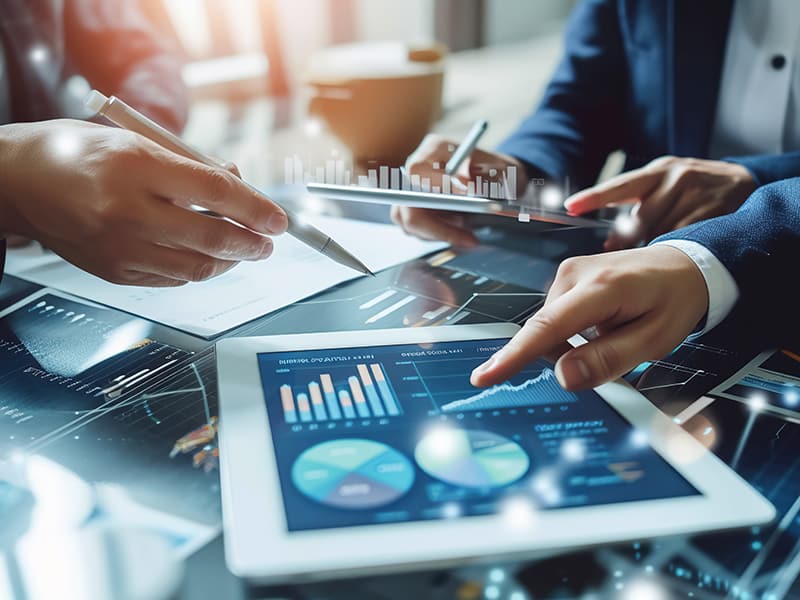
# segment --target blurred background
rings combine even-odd
[[[192,93],[193,103],[185,138],[203,148],[238,164],[244,175],[257,185],[273,185],[282,182],[286,160],[300,156],[306,165],[321,163],[333,156],[350,160],[357,141],[333,134],[338,127],[352,130],[354,125],[336,122],[341,116],[326,114],[309,115],[309,107],[319,90],[312,83],[330,79],[347,80],[380,77],[389,71],[407,68],[397,64],[396,48],[448,50],[435,56],[423,56],[424,68],[443,71],[443,91],[429,129],[459,139],[477,118],[489,118],[491,126],[482,143],[486,148],[496,145],[536,104],[559,56],[564,21],[575,3],[571,0],[309,0],[142,0],[154,21],[178,40],[186,60],[183,76]],[[425,100],[418,91],[398,89],[387,96],[374,95],[358,106],[364,137],[381,128],[381,124],[406,117]],[[347,56],[325,54],[334,46],[357,44]],[[370,141],[369,152],[380,154],[380,140]],[[402,125],[409,131],[423,124]]]

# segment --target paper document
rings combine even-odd
[[[188,284],[178,288],[148,288],[114,285],[83,271],[37,245],[8,251],[6,272],[17,277],[120,309],[199,336],[211,337],[345,281],[356,278],[359,274],[314,251],[290,236],[275,237],[275,251],[268,260],[259,262],[244,262],[225,274],[205,282]],[[317,216],[312,222],[358,257],[374,272],[418,257],[447,246],[440,242],[426,242],[409,237],[396,226]]]

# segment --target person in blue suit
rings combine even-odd
[[[777,0],[696,2],[689,0],[585,0],[577,5],[565,30],[563,56],[536,110],[494,153],[476,151],[453,183],[453,189],[480,175],[487,180],[510,165],[518,167],[520,190],[531,177],[563,182],[567,177],[574,190],[594,185],[608,155],[615,150],[625,151],[625,174],[568,198],[566,208],[577,214],[611,204],[637,203],[631,230],[613,232],[605,245],[608,250],[630,247],[687,224],[735,210],[756,187],[800,174],[800,68],[796,65],[800,17],[800,4]],[[410,233],[469,246],[477,241],[459,217],[429,210],[396,208],[392,217]],[[410,171],[438,183],[455,141],[429,136],[406,164]]]
[[[800,177],[761,186],[736,212],[703,221],[660,237],[650,246],[569,259],[561,264],[545,304],[505,347],[472,373],[472,383],[484,387],[507,379],[529,362],[563,345],[564,340],[591,327],[599,334],[584,345],[564,352],[556,363],[556,376],[566,389],[582,389],[596,386],[625,373],[643,361],[664,357],[692,332],[704,332],[726,319],[736,320],[736,332],[762,348],[795,346],[800,336],[795,279],[800,251]],[[718,264],[714,272],[671,244],[677,241],[701,245]]]

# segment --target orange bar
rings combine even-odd
[[[372,380],[366,365],[362,364],[357,365],[357,369],[361,378],[362,382],[365,386],[372,385]]]
[[[325,393],[330,393],[334,392],[334,388],[330,374],[320,374],[320,378],[322,385],[322,387]]]
[[[352,402],[349,393],[348,395],[346,391],[341,391],[339,394],[339,398],[342,405],[343,406],[352,406]]]
[[[377,383],[385,380],[384,375],[381,368],[379,364],[372,364],[371,367],[372,372]]]
[[[287,385],[282,385],[280,388],[280,394],[283,408],[284,412],[289,411],[294,411],[295,409],[292,390],[291,386]]]
[[[312,381],[308,386],[312,402],[312,404],[317,405],[323,405],[323,399],[322,395],[320,391],[319,385]]]
[[[363,391],[356,377],[349,377],[349,384],[354,402],[357,404],[361,403],[365,403],[366,401]]]

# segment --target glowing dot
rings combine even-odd
[[[766,398],[762,394],[752,396],[749,400],[748,403],[750,407],[754,412],[758,412],[764,409],[767,404]]]
[[[61,132],[53,135],[50,140],[50,148],[57,157],[64,159],[68,159],[77,157],[81,151],[82,143],[81,139],[72,132],[66,133]]]
[[[308,119],[304,126],[304,130],[305,134],[309,137],[315,137],[319,136],[322,130],[322,125],[320,119]]]
[[[654,567],[652,565],[648,565],[644,568],[647,573],[651,573],[654,571]]]
[[[519,497],[506,499],[500,507],[500,513],[508,525],[515,531],[531,527],[536,521],[536,509],[528,499]]]
[[[500,589],[496,586],[487,586],[484,593],[486,599],[490,600],[494,600],[500,597]]]
[[[621,214],[616,217],[614,224],[614,230],[621,235],[628,236],[634,233],[637,228],[637,222],[635,218],[630,215]]]
[[[784,402],[788,405],[793,407],[800,403],[800,393],[795,390],[789,390],[784,395]]]
[[[648,437],[646,432],[642,430],[638,429],[633,431],[631,435],[631,442],[634,446],[639,447],[646,447],[648,444]]]
[[[505,570],[498,568],[494,568],[490,570],[488,577],[490,581],[497,584],[502,583],[505,579]]]
[[[543,207],[549,209],[558,209],[563,206],[564,196],[561,190],[553,186],[548,186],[543,188],[541,194],[541,202]]]
[[[460,443],[462,439],[457,430],[447,427],[441,427],[432,432],[427,439],[428,443],[427,449],[431,454],[433,458],[445,461],[459,457],[461,450]]]
[[[462,510],[460,505],[454,502],[443,504],[442,509],[442,514],[443,518],[448,519],[454,519],[460,517],[462,513]]]
[[[74,438],[75,440],[79,440],[80,438],[80,436],[79,435],[75,435]]]
[[[758,551],[762,549],[762,543],[759,541],[753,541],[751,544],[751,548],[756,551]]]
[[[521,212],[518,215],[518,221],[524,223],[529,223],[531,219],[530,218],[530,214]]]
[[[619,578],[622,577],[623,574],[622,571],[618,570],[614,572],[614,576],[615,578]]]
[[[615,584],[615,588],[618,590],[622,590],[624,588],[624,584],[621,582],[619,582]]]
[[[651,579],[638,579],[628,583],[624,594],[620,596],[621,600],[667,600],[668,596],[665,592],[656,582]]]
[[[31,62],[39,64],[44,63],[48,59],[49,53],[48,49],[43,45],[37,45],[30,49],[28,56]]]
[[[579,439],[568,439],[562,443],[560,450],[562,457],[566,460],[572,462],[578,462],[584,460],[586,453],[586,446],[583,440]]]
[[[537,494],[546,504],[551,505],[557,504],[561,499],[561,494],[554,475],[548,472],[542,472],[534,477],[531,483],[532,488]]]

